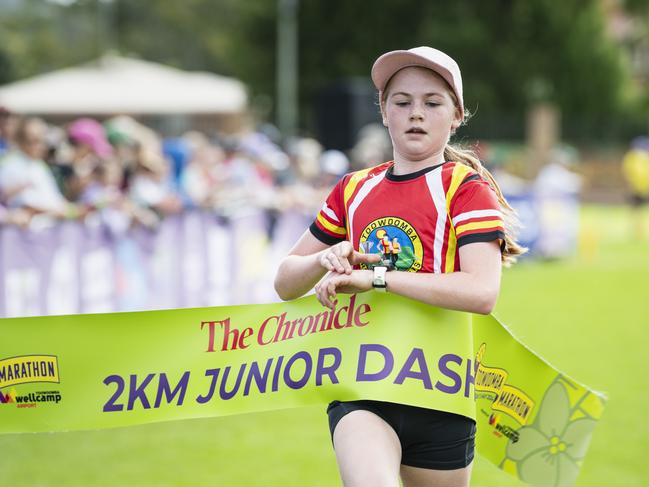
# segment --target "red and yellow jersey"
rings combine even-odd
[[[399,270],[445,273],[460,270],[458,248],[469,243],[500,240],[502,248],[504,241],[504,227],[501,211],[495,192],[474,170],[461,163],[448,162],[405,175],[394,175],[392,161],[378,166],[348,174],[341,179],[331,192],[310,228],[314,236],[330,246],[347,238],[357,250],[372,253],[383,253],[381,242],[386,236],[391,242],[395,237],[401,249],[396,265]]]

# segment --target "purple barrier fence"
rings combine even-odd
[[[17,228],[9,228],[3,229],[0,239],[0,258],[3,264],[1,270],[3,285],[3,298],[0,307],[4,316],[10,317],[43,314],[47,313],[48,301],[56,302],[56,289],[50,287],[50,281],[57,276],[51,272],[54,267],[61,267],[60,261],[71,254],[56,253],[55,248],[62,227],[31,232]]]
[[[52,247],[41,254],[36,263],[38,269],[43,269],[43,284],[46,291],[41,293],[40,300],[43,304],[39,314],[63,314],[78,313],[82,311],[81,296],[83,288],[81,280],[81,266],[83,230],[82,226],[73,222],[65,222],[48,230],[46,234],[34,234],[33,237],[39,240],[41,244],[48,245]]]
[[[117,259],[115,249],[114,238],[104,226],[97,224],[92,225],[77,225],[78,234],[79,264],[79,285],[80,309],[82,313],[92,313],[109,312],[118,308],[116,284],[117,280],[116,271],[116,263]]]
[[[198,210],[167,218],[154,230],[138,227],[119,233],[112,230],[99,219],[85,222],[62,222],[38,231],[8,226],[0,227],[0,316],[9,317],[209,306],[277,301],[272,282],[278,263],[310,223],[311,219],[299,213],[286,213],[277,220],[272,244],[267,237],[267,217],[262,211],[254,211],[227,221],[209,212]]]

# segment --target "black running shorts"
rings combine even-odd
[[[450,470],[464,468],[472,462],[474,453],[476,425],[472,419],[459,415],[435,410],[393,403],[365,400],[347,402],[333,401],[328,407],[329,426],[332,438],[337,424],[347,414],[356,410],[364,410],[372,412],[388,423],[395,431],[400,441],[402,450],[402,465],[439,470]]]

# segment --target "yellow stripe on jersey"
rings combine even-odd
[[[456,163],[453,169],[451,180],[446,196],[447,209],[448,209],[450,213],[450,204],[454,196],[465,177],[472,173],[476,173],[473,169],[461,163]]]
[[[362,179],[366,178],[367,174],[374,168],[368,168],[363,170],[353,173],[344,189],[343,197],[345,209],[349,208],[348,207],[348,203],[358,184]]]
[[[343,196],[343,203],[346,213],[349,208],[349,201],[359,183],[362,179],[366,178],[368,174],[373,168],[371,167],[366,169],[353,173],[350,178],[344,189]],[[350,234],[349,226],[351,222],[347,221],[347,233]]]
[[[489,220],[485,221],[469,223],[461,225],[456,228],[456,234],[460,234],[467,231],[479,229],[492,228],[497,228],[503,226],[502,220]]]
[[[449,219],[451,219],[450,210],[451,201],[465,177],[473,171],[472,169],[465,165],[457,162],[453,169],[449,188],[446,194],[446,206]],[[454,271],[456,247],[457,241],[455,227],[451,224],[449,227],[446,256],[445,261],[445,268],[444,272],[449,273]]]
[[[327,220],[319,213],[317,216],[317,221],[325,228],[331,232],[340,235],[346,235],[346,228],[334,225]]]

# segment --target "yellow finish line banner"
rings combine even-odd
[[[477,451],[505,471],[533,485],[570,486],[575,479],[595,425],[603,410],[604,398],[558,372],[515,339],[495,318],[439,309],[396,296],[366,293],[339,297],[335,310],[324,309],[313,296],[286,303],[125,313],[0,319],[0,433],[50,432],[117,427],[161,421],[220,416],[325,404],[333,400],[376,399],[447,411],[473,418],[478,423]]]

